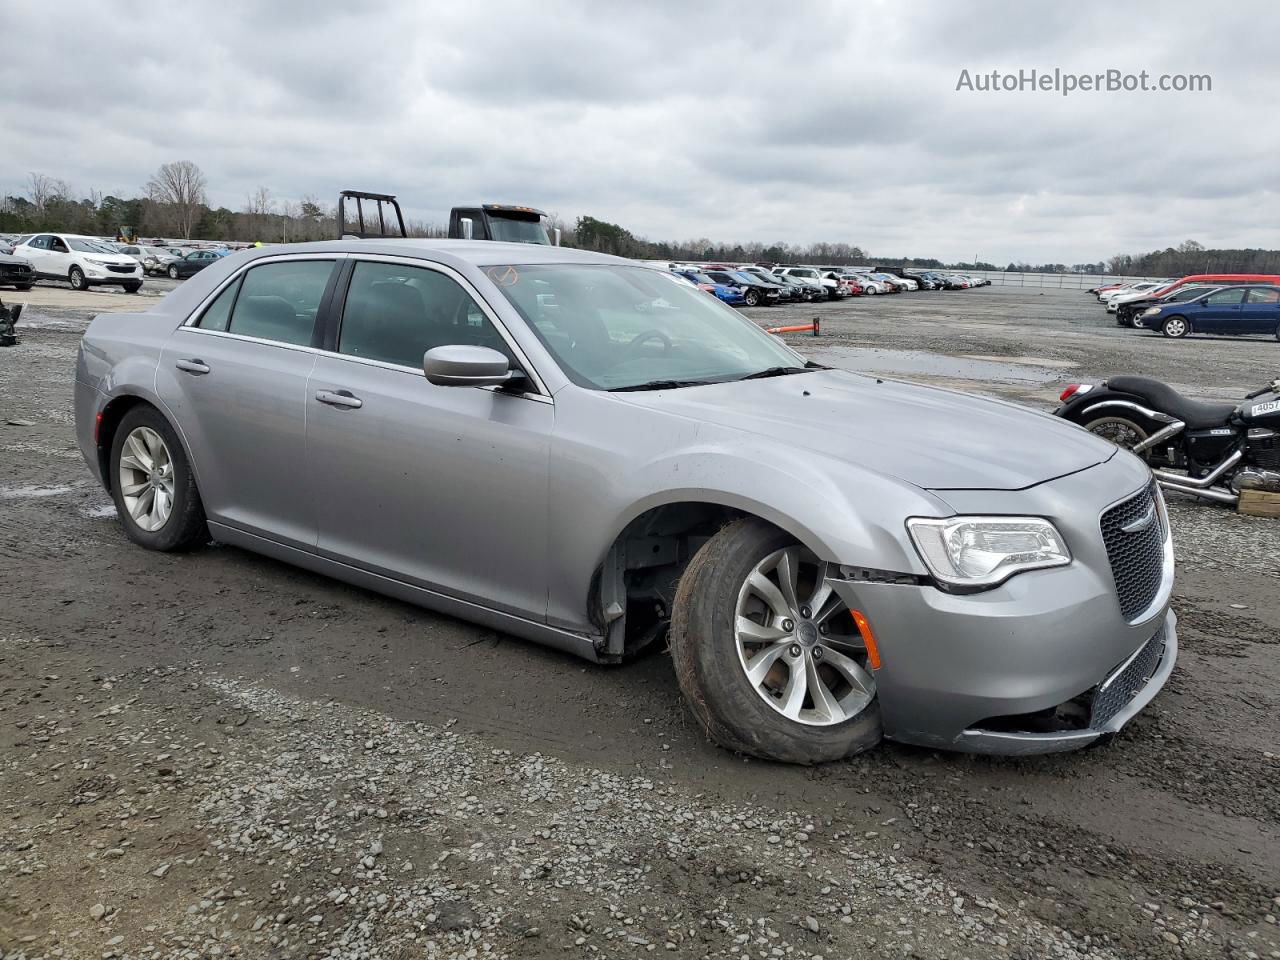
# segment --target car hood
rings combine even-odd
[[[8,254],[0,253],[0,263],[15,264],[21,264],[30,265],[30,261],[24,257]]]
[[[1060,419],[1008,403],[948,390],[868,377],[840,370],[824,371],[655,392],[614,394],[625,402],[775,439],[781,446],[813,450],[930,490],[965,489],[1017,490],[1026,488],[1108,461],[1117,451],[1112,444]]]

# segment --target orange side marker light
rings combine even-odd
[[[882,666],[875,637],[869,623],[864,615],[860,611],[851,610],[852,617],[864,640],[868,654],[868,662],[871,667],[877,670]]]

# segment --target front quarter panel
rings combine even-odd
[[[622,396],[569,387],[557,394],[550,488],[549,623],[570,629],[590,630],[588,603],[591,579],[617,537],[630,521],[652,508],[670,503],[697,502],[720,504],[752,513],[790,532],[824,560],[923,575],[927,571],[905,537],[904,518],[914,515],[945,516],[953,512],[935,496],[899,481],[818,453],[794,450],[766,438],[627,402]]]

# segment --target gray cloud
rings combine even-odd
[[[212,202],[238,208],[259,184],[286,200],[360,186],[397,192],[414,218],[441,221],[453,203],[478,199],[529,202],[572,218],[586,213],[654,238],[843,240],[886,254],[1077,262],[1194,239],[1229,246],[1274,246],[1280,184],[1270,104],[1280,72],[1269,47],[1280,10],[1262,1],[1221,5],[1206,22],[1201,5],[1022,4],[998,0],[857,4],[800,1],[779,12],[737,2],[610,4],[580,2],[439,4],[310,2],[179,4],[142,19],[132,5],[66,0],[53,30],[35,3],[6,9],[7,54],[0,62],[0,192],[19,193],[32,169],[63,178],[80,192],[136,193],[160,162],[191,158],[207,172]],[[956,93],[959,72],[1055,68],[1081,73],[1117,69],[1213,75],[1213,93]]]

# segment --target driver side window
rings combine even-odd
[[[497,350],[514,362],[512,351],[475,300],[453,279],[438,271],[405,265],[370,261],[355,264],[344,306],[338,341],[338,353],[421,369],[425,352],[437,346],[460,344],[483,346]]]

